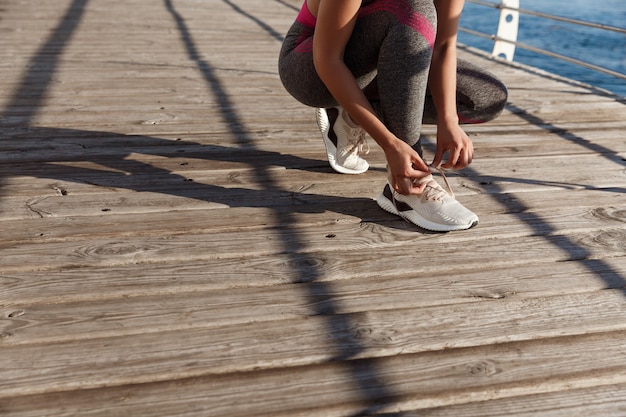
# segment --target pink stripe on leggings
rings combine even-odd
[[[436,30],[428,19],[420,13],[412,10],[410,6],[406,1],[396,0],[378,0],[362,8],[359,13],[359,17],[365,16],[382,11],[392,13],[400,23],[412,28],[422,35],[427,41],[432,49],[436,35]]]

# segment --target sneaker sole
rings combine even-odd
[[[368,167],[363,170],[355,170],[344,167],[336,163],[335,156],[337,151],[335,145],[330,139],[328,133],[331,126],[325,111],[322,109],[316,109],[316,119],[318,126],[323,138],[329,164],[337,172],[344,174],[356,175],[361,174],[367,171]]]
[[[478,220],[475,221],[468,225],[459,225],[453,226],[434,223],[420,216],[417,212],[413,211],[410,213],[414,214],[410,216],[398,211],[392,201],[387,198],[382,192],[377,198],[377,204],[384,210],[390,213],[398,216],[409,222],[429,231],[441,232],[445,232],[471,229],[478,224]]]

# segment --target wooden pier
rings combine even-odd
[[[460,201],[478,214],[482,222],[472,230],[445,234],[425,232],[379,209],[374,200],[385,182],[384,153],[372,143],[371,170],[360,176],[338,175],[329,168],[312,109],[300,105],[283,90],[277,74],[277,56],[283,36],[300,6],[300,0],[0,0],[0,415],[4,417],[79,416],[322,417],[347,416],[560,417],[583,416],[624,417],[626,411],[626,104],[605,92],[529,68],[497,62],[465,47],[461,55],[501,76],[511,90],[506,113],[492,123],[466,127],[477,148],[473,166],[448,176]],[[434,127],[426,126],[426,154],[433,157]]]

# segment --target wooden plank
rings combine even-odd
[[[320,254],[301,255],[286,261],[280,257],[190,261],[183,263],[142,264],[118,267],[96,267],[40,272],[15,272],[2,274],[0,278],[3,288],[2,306],[8,310],[26,308],[33,304],[77,303],[148,296],[152,297],[200,292],[228,290],[235,288],[269,288],[280,292],[276,285],[309,282],[334,283],[327,288],[329,297],[342,299],[344,291],[359,294],[358,288],[385,292],[395,296],[393,306],[403,306],[414,298],[429,298],[418,294],[430,294],[430,300],[423,301],[424,305],[470,300],[474,298],[502,298],[512,294],[526,295],[530,297],[591,291],[609,288],[623,288],[626,257],[559,262],[555,269],[549,259],[540,262],[485,268],[479,263],[454,270],[454,278],[450,278],[450,272],[428,263],[416,263],[414,253],[395,256],[396,266],[386,262],[370,262],[358,253],[349,252],[334,256]]]
[[[72,166],[53,164],[45,175],[51,179],[36,180],[32,172],[23,172],[29,176],[18,177],[19,172],[6,181],[5,192],[9,195],[19,196],[24,183],[32,183],[35,187],[34,193],[26,188],[22,192],[31,197],[59,195],[57,189],[64,189],[67,197],[83,192],[100,193],[113,192],[118,188],[147,192],[165,192],[183,196],[205,195],[207,200],[218,200],[231,205],[239,205],[228,196],[218,197],[225,193],[234,192],[259,194],[263,192],[288,193],[310,188],[312,183],[302,181],[309,179],[344,185],[335,191],[350,196],[355,183],[365,180],[369,182],[376,178],[377,190],[369,196],[377,195],[384,182],[385,167],[374,164],[368,175],[347,178],[332,174],[326,162],[294,158],[301,163],[300,169],[313,172],[293,171],[274,163],[280,163],[273,154],[266,163],[245,167],[243,163],[228,161],[223,162],[207,161],[200,159],[182,159],[170,161],[165,157],[158,163],[146,164],[139,161],[116,161],[109,166],[88,162],[67,164]],[[530,157],[486,159],[475,162],[472,167],[458,173],[449,175],[453,188],[461,195],[468,191],[498,195],[504,193],[607,188],[621,188],[624,183],[624,159],[617,155],[549,155],[539,158]],[[286,190],[280,189],[286,181],[291,183]],[[283,161],[295,160],[290,156],[285,156]],[[580,169],[583,165],[594,169]]]
[[[212,134],[214,139],[210,145],[204,137],[201,141],[180,138],[170,139],[142,137],[100,137],[92,132],[76,132],[76,139],[69,135],[62,139],[45,138],[10,140],[3,141],[3,152],[0,159],[6,171],[11,172],[8,168],[17,166],[22,170],[29,169],[24,164],[37,161],[48,162],[57,161],[61,163],[79,160],[103,161],[128,158],[130,153],[149,164],[159,157],[176,158],[195,158],[210,161],[228,160],[246,162],[251,162],[251,154],[257,151],[257,157],[275,155],[275,162],[286,159],[285,154],[324,162],[324,148],[316,126],[293,134],[295,128],[291,128],[289,141],[284,140],[281,132],[255,132],[248,148],[235,145],[230,134]],[[564,131],[558,134],[559,138],[552,137],[550,131],[484,132],[470,133],[476,151],[476,161],[499,156],[513,156],[520,157],[598,153],[626,153],[626,140],[623,136],[623,127],[602,129],[595,126],[594,130],[578,130]],[[370,141],[371,149],[367,159],[381,163],[385,159],[374,143]],[[423,144],[431,154],[434,150],[433,139],[425,138]]]
[[[622,333],[603,333],[528,342],[505,343],[500,345],[399,355],[394,357],[349,361],[343,365],[327,363],[314,367],[290,367],[267,372],[221,375],[217,378],[202,374],[205,357],[200,346],[194,353],[190,345],[196,337],[185,338],[186,344],[169,352],[178,358],[172,369],[173,378],[194,377],[186,381],[134,386],[131,394],[125,386],[119,389],[93,390],[105,382],[96,378],[111,377],[106,384],[129,383],[141,384],[154,369],[143,360],[144,372],[131,378],[115,372],[104,360],[90,370],[98,371],[94,379],[85,375],[87,368],[69,368],[52,392],[62,389],[92,388],[92,390],[75,392],[67,402],[68,395],[57,395],[66,410],[74,402],[84,406],[85,397],[93,402],[95,398],[118,393],[111,398],[120,399],[120,392],[126,392],[123,409],[136,415],[148,415],[158,405],[159,412],[176,415],[177,410],[189,410],[181,404],[195,403],[197,407],[211,408],[213,416],[254,415],[260,412],[265,415],[294,416],[353,415],[373,407],[373,411],[398,411],[437,407],[455,404],[623,383],[626,373]],[[127,369],[140,365],[132,353],[136,344],[128,340],[128,347],[122,357],[117,357],[117,366],[127,365]],[[43,406],[29,398],[30,406],[12,396],[13,391],[2,391],[3,408],[10,412],[10,404],[16,402],[23,407],[34,408]],[[94,354],[99,358],[108,353],[100,341],[100,347],[93,346]],[[46,394],[45,387],[31,385],[30,394]],[[43,368],[37,377],[41,382],[50,377]],[[55,362],[60,368],[65,362]]]
[[[193,131],[194,125],[200,125],[206,129],[206,123],[219,123],[224,121],[219,113],[206,112],[211,108],[210,104],[188,109],[175,105],[162,110],[156,102],[154,107],[143,112],[129,113],[107,107],[106,111],[78,111],[71,108],[66,110],[38,116],[30,125],[45,127],[53,124],[59,128],[74,128],[85,126],[106,131],[110,122],[114,117],[118,126],[123,126],[126,132],[137,134],[147,130],[142,126],[163,125],[159,132],[174,131],[175,128],[183,132]],[[510,108],[525,110],[513,110],[513,114],[503,117],[500,123],[506,123],[507,119],[515,121],[520,118],[531,118],[543,120],[552,124],[560,124],[570,120],[572,111],[580,115],[579,122],[595,123],[615,120],[616,115],[624,114],[624,105],[618,102],[578,103],[557,103],[553,104],[511,99]],[[231,109],[239,111],[243,122],[267,121],[275,112],[259,110],[254,101],[247,101],[246,104],[234,101]],[[248,96],[246,100],[266,100],[269,95],[281,96],[281,86],[276,84],[270,84],[265,90],[254,93],[244,90],[228,91],[229,96]],[[23,116],[19,113],[9,114],[5,117],[7,124],[17,125],[26,121],[30,114],[26,111]],[[125,93],[132,96],[132,90]],[[267,84],[263,79],[259,83]]]
[[[202,414],[216,415],[216,408],[227,416],[226,406],[235,407],[229,402],[223,407],[216,405],[212,395],[194,395],[194,387],[211,393],[213,386],[205,379],[167,384],[163,383],[136,387],[131,393],[131,387],[121,387],[79,392],[72,396],[66,392],[14,398],[6,401],[4,411],[8,417],[38,417],[47,412],[59,417],[72,417],[88,409],[94,416],[116,416],[128,410],[136,416],[159,416],[166,412],[168,416],[192,417]],[[517,416],[522,417],[569,417],[576,415],[622,416],[626,409],[624,396],[626,384],[602,386],[517,397],[513,397],[479,402],[400,412],[393,414],[402,417],[430,416],[435,417],[456,417],[460,415],[471,417]],[[349,414],[349,409],[358,410],[358,406],[328,407],[306,410],[305,406],[311,402],[312,396],[304,392],[289,393],[307,402],[299,407],[305,410],[297,413],[293,408],[285,410],[276,405],[273,415],[311,417],[320,416],[330,417]],[[246,402],[250,406],[242,411],[240,415],[253,416],[266,415],[261,410],[268,408],[265,404],[269,403],[266,393],[259,387],[253,391],[261,393],[265,401]],[[374,407],[362,406],[369,409],[371,416],[389,416],[383,411],[377,414]],[[236,413],[241,410],[231,408],[232,412]],[[241,402],[238,407],[244,408]]]
[[[520,233],[504,233],[497,239],[477,239],[474,230],[461,235],[415,234],[415,228],[400,231],[372,223],[356,227],[340,223],[329,225],[322,230],[318,226],[297,228],[289,226],[272,229],[260,230],[255,233],[233,231],[222,234],[206,233],[152,237],[131,236],[120,239],[114,237],[85,240],[65,240],[40,243],[32,242],[16,245],[9,244],[0,250],[3,272],[37,271],[95,266],[117,266],[153,262],[185,262],[193,260],[232,259],[254,256],[273,256],[319,252],[324,253],[340,251],[377,251],[377,255],[383,259],[408,244],[412,245],[437,243],[444,247],[433,253],[429,253],[429,261],[435,264],[445,264],[452,257],[460,264],[470,265],[480,263],[487,267],[525,263],[538,259],[557,261],[606,257],[623,255],[626,232],[626,226],[621,222],[611,228],[599,230],[590,229],[565,235],[550,235],[552,227],[541,222],[531,230],[524,228],[525,239],[520,242]],[[37,262],[31,262],[31,253],[38,253]],[[472,246],[472,253],[464,251],[470,241]],[[508,247],[507,253],[501,253],[498,248]]]
[[[255,336],[263,340],[273,340],[270,336],[275,329],[292,328],[286,335],[289,339],[295,334],[303,335],[294,343],[306,343],[311,352],[322,352],[327,348],[306,335],[319,331],[319,323],[299,322],[300,318],[328,314],[355,314],[355,318],[376,339],[380,337],[394,339],[391,345],[405,350],[404,341],[410,345],[417,343],[426,349],[433,350],[478,344],[495,344],[504,341],[537,339],[605,331],[626,330],[623,321],[606,320],[607,315],[622,317],[626,310],[623,290],[548,296],[544,294],[535,299],[499,291],[467,291],[461,296],[436,299],[437,291],[407,291],[415,297],[409,300],[403,295],[404,305],[395,304],[396,295],[353,284],[354,296],[334,296],[336,291],[326,284],[308,283],[303,285],[272,288],[229,289],[222,292],[202,292],[150,297],[146,296],[74,303],[22,306],[20,310],[9,309],[2,315],[9,318],[2,321],[3,350],[11,346],[46,345],[52,353],[52,345],[97,339],[144,335],[162,332],[204,332],[213,329],[215,333],[206,333],[209,340],[222,340],[219,335],[230,334],[232,339],[245,338],[250,331],[245,325],[254,324]],[[295,355],[305,355],[283,338],[276,342]],[[215,361],[227,361],[219,347],[212,344],[206,348],[214,351]],[[506,326],[520,327],[519,334],[512,327],[502,336],[502,320]],[[438,335],[444,324],[451,337]],[[257,358],[268,357],[270,352],[258,351]],[[458,317],[453,325],[446,322],[450,316]],[[537,312],[526,311],[534,306],[539,307]],[[284,351],[283,358],[289,363],[288,354]],[[243,357],[254,355],[242,352]],[[327,320],[341,321],[338,317]]]
[[[458,416],[471,417],[490,417],[503,416],[532,417],[536,416],[549,417],[569,417],[576,415],[620,416],[626,414],[626,385],[605,385],[601,386],[557,392],[550,392],[527,396],[514,397],[483,402],[473,402],[461,405],[408,411],[398,417],[428,416],[433,417],[454,417]]]
[[[215,232],[228,233],[233,230],[260,230],[270,227],[291,225],[308,226],[324,226],[340,223],[357,225],[363,222],[373,222],[384,225],[400,219],[383,212],[367,195],[367,190],[350,197],[326,195],[321,197],[319,186],[314,193],[300,193],[294,201],[284,196],[285,202],[270,205],[269,201],[256,207],[232,207],[204,202],[200,199],[190,201],[190,197],[177,197],[165,198],[158,194],[147,196],[137,193],[126,193],[105,198],[100,197],[67,199],[60,197],[44,204],[31,199],[7,211],[15,217],[4,217],[0,223],[6,240],[15,243],[57,241],[65,239],[80,240],[118,235],[123,236],[161,236],[188,233]],[[625,223],[626,202],[616,189],[590,190],[550,192],[550,202],[544,202],[548,197],[539,193],[516,194],[496,201],[490,196],[481,194],[464,197],[463,202],[480,214],[481,222],[476,237],[494,233],[506,226],[511,234],[524,234],[525,230],[549,223],[553,233],[563,233]]]
[[[127,296],[185,292],[190,291],[229,288],[231,284],[236,287],[252,287],[274,285],[288,282],[313,280],[324,282],[338,280],[395,277],[419,277],[420,281],[431,275],[435,277],[448,273],[426,263],[416,263],[412,251],[393,258],[398,260],[393,267],[387,262],[370,262],[360,254],[340,251],[339,256],[329,256],[321,253],[301,254],[286,262],[282,257],[262,258],[199,260],[190,260],[182,264],[143,264],[118,267],[92,267],[88,270],[64,270],[44,272],[6,273],[2,276],[6,296],[3,300],[4,305],[34,302],[52,302],[117,297],[121,294]],[[601,278],[603,282],[623,282],[619,278],[623,269],[623,257],[561,263],[558,270],[544,269],[551,258],[535,260],[536,264],[516,265],[514,271],[507,273],[506,266],[486,272],[480,263],[465,266],[462,271],[455,271],[455,275],[462,274],[483,274],[486,279],[495,279],[494,287],[500,287],[502,275],[508,280],[518,276],[528,279],[531,272],[524,272],[526,267],[538,274],[538,279],[548,276],[560,276],[568,271],[574,276],[592,271],[594,279]],[[76,282],[80,282],[85,291],[76,291]],[[311,264],[305,271],[298,266]],[[518,288],[511,292],[519,292]],[[561,282],[562,278],[555,280]]]
[[[586,87],[529,69],[499,63],[467,50],[460,54],[504,77],[512,100],[502,116],[492,123],[465,127],[476,142],[477,158],[471,169],[450,177],[461,201],[480,214],[482,225],[464,233],[427,234],[381,211],[372,200],[384,181],[384,156],[377,148],[370,155],[371,173],[349,178],[333,174],[328,167],[311,109],[297,103],[282,89],[275,66],[280,43],[302,0],[201,2],[188,0],[149,5],[125,0],[44,3],[1,1],[0,50],[4,59],[0,65],[0,230],[0,340],[3,346],[0,415],[149,415],[308,416],[409,414],[490,415],[505,410],[510,416],[540,413],[621,416],[624,383],[624,290],[625,250],[624,149],[625,106]],[[433,154],[433,127],[425,127],[427,153]],[[65,24],[60,21],[71,3],[76,6]]]

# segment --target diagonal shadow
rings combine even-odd
[[[287,212],[275,212],[276,221],[284,226],[279,229],[287,256],[291,265],[298,265],[291,280],[295,283],[311,283],[302,287],[308,300],[314,307],[313,314],[326,318],[327,335],[334,343],[334,361],[344,361],[356,387],[360,390],[363,403],[368,405],[369,411],[382,406],[381,401],[387,401],[396,396],[386,384],[383,379],[376,360],[370,359],[355,361],[348,360],[366,351],[367,347],[353,333],[356,324],[350,315],[342,313],[337,301],[332,298],[333,291],[330,283],[322,282],[323,272],[319,269],[317,260],[306,255],[305,251],[307,244],[302,237],[297,234],[297,223],[293,215]],[[171,0],[164,0],[167,8],[176,22],[183,43],[190,59],[196,62],[214,95],[227,97],[223,87],[213,74],[212,67],[208,62],[199,58],[193,38],[183,18],[174,8]],[[262,185],[265,192],[276,192],[281,190],[276,182],[272,181],[270,171],[254,166],[256,175],[265,180]],[[243,11],[229,0],[222,0],[237,12],[246,16],[263,28],[268,34],[281,41],[282,35],[275,36],[278,32]],[[243,128],[238,143],[254,148],[252,139]],[[242,121],[238,120],[227,120],[239,126],[243,126]],[[234,112],[224,118],[238,118]],[[225,106],[221,109],[229,109],[233,106]]]
[[[567,236],[560,235],[558,240],[551,237],[546,237],[568,254],[574,261],[587,261],[582,263],[591,274],[601,279],[611,288],[620,288],[626,297],[626,276],[620,271],[615,270],[606,262],[600,259],[590,259],[592,255],[585,247]],[[512,103],[508,103],[507,108],[519,117],[563,139],[585,148],[617,164],[626,165],[622,159],[617,157],[617,152],[604,146],[593,143],[567,130],[558,128],[552,124],[516,106]],[[537,234],[554,236],[556,230],[546,221],[537,216],[533,216],[535,221],[530,223]],[[506,196],[501,188],[499,192],[494,194],[494,198],[504,206],[508,206],[502,196]],[[626,192],[625,188],[616,188],[616,192],[622,193]],[[530,207],[521,206],[521,210],[529,212]],[[474,170],[471,175],[479,175]]]
[[[319,261],[306,254],[307,243],[298,233],[294,210],[275,209],[273,203],[268,203],[274,212],[284,246],[283,251],[293,269],[293,283],[301,286],[314,310],[311,314],[326,317],[327,337],[334,341],[334,361],[342,361],[357,357],[367,349],[354,335],[355,323],[350,315],[340,313],[341,308],[333,298],[331,284],[319,281],[323,274],[317,265]],[[31,122],[44,103],[45,95],[64,49],[68,45],[80,22],[88,0],[74,0],[46,43],[37,51],[26,74],[16,90],[4,114],[8,114],[19,105],[21,96],[31,97],[29,111],[16,123],[3,123],[3,131],[0,140],[7,144],[13,140],[5,140],[2,135],[12,139],[21,136],[50,138],[105,135],[121,141],[129,138],[109,132],[84,132],[68,129],[31,128]],[[117,155],[105,161],[108,167],[123,171],[119,173],[106,172],[104,178],[101,170],[91,169],[71,168],[71,173],[55,164],[42,161],[37,170],[39,175],[81,183],[87,178],[96,177],[102,186],[125,186],[138,191],[155,189],[140,182],[129,182],[127,177],[142,176],[165,176],[171,181],[185,182],[187,179],[168,170],[157,168],[141,162],[125,159],[125,155]],[[189,59],[195,62],[206,82],[219,104],[220,114],[225,124],[229,126],[238,146],[259,155],[264,153],[256,148],[233,104],[210,63],[202,59],[182,16],[176,10],[171,0],[164,0],[165,6],[175,21]],[[260,191],[243,188],[236,190],[211,185],[191,183],[190,188],[174,187],[162,191],[181,196],[190,196],[207,201],[220,201],[232,206],[233,201],[229,194],[237,191],[246,192],[248,200],[233,203],[250,206],[252,201],[267,201],[267,195],[282,195],[294,193],[280,188],[269,167],[277,164],[276,160],[286,164],[302,165],[302,161],[297,158],[269,153],[277,159],[272,163],[251,163],[256,183],[261,187]],[[363,403],[377,409],[382,400],[387,401],[394,395],[383,381],[376,361],[366,359],[358,361],[348,361],[355,385],[361,389]],[[157,138],[141,137],[141,147],[153,147],[156,154],[172,155],[166,152],[160,152],[164,146],[172,146],[172,141]],[[212,147],[225,161],[233,158],[225,148]],[[260,25],[278,40],[283,39],[267,25]],[[360,199],[342,199],[346,203],[359,206]],[[19,167],[13,164],[10,175],[19,174]],[[305,212],[312,209],[303,205],[298,205]],[[93,158],[94,162],[103,163],[102,158]],[[37,77],[43,71],[50,77]],[[233,7],[236,11],[245,15],[239,7]],[[202,145],[187,142],[185,146]],[[195,155],[202,158],[202,151]]]
[[[617,162],[617,152],[611,149],[596,143],[593,143],[586,139],[566,129],[560,128],[546,121],[535,115],[531,114],[527,111],[509,102],[505,108],[518,117],[546,131],[551,134],[554,134],[563,139],[585,148],[592,152],[597,153],[613,162]]]
[[[246,12],[237,5],[230,0],[221,0],[225,3],[230,6],[233,10],[247,18],[255,23],[264,30],[270,35],[280,42],[284,41],[284,38],[282,34],[275,30],[269,25],[260,19]]]
[[[56,27],[52,30],[51,35],[47,40],[37,51],[27,65],[28,71],[14,91],[6,108],[0,115],[0,127],[4,131],[3,120],[10,119],[10,111],[18,106],[23,98],[27,98],[29,104],[20,108],[20,117],[26,120],[23,124],[27,126],[42,106],[49,83],[55,72],[63,49],[70,41],[81,21],[88,0],[73,0]],[[4,177],[0,176],[0,196],[3,195]],[[47,76],[45,82],[41,81],[40,73],[45,73]]]
[[[547,181],[528,180],[496,177],[483,174],[469,167],[464,169],[463,175],[486,180],[490,183],[490,194],[496,202],[530,226],[534,231],[536,236],[544,236],[547,241],[560,249],[569,256],[569,261],[580,262],[588,271],[592,275],[604,281],[608,288],[621,289],[626,298],[626,277],[622,271],[616,270],[603,260],[593,258],[592,252],[579,242],[573,240],[569,236],[558,234],[558,230],[546,220],[532,212],[532,207],[525,204],[520,199],[514,198],[501,187],[497,185],[498,181],[516,182],[534,184],[538,185],[542,184],[564,188],[571,188],[598,189],[592,186],[583,184],[566,184]],[[610,161],[620,165],[626,165],[623,160],[617,156],[617,152],[604,146],[593,143],[565,129],[561,129],[550,123],[516,106],[512,103],[507,103],[507,109],[522,119],[551,133],[600,155]],[[626,193],[626,188],[620,187],[602,188],[602,190],[620,193]],[[607,236],[607,242],[615,239],[611,236]],[[597,240],[602,241],[603,237],[598,235]],[[622,218],[609,220],[625,221]]]
[[[298,11],[299,13],[299,8],[283,0],[275,0],[275,2],[292,10],[297,13]]]
[[[28,125],[43,104],[49,83],[57,69],[59,60],[62,55],[63,48],[69,44],[81,21],[88,0],[73,0],[59,24],[53,29],[50,37],[39,49],[27,65],[29,70],[14,91],[6,110],[10,109],[20,102],[21,97],[27,97],[29,104],[22,111]],[[46,73],[46,80],[42,82],[40,74]],[[8,114],[4,113],[0,115],[0,120]]]
[[[513,198],[503,187],[496,185],[500,182],[521,183],[537,185],[545,185],[568,189],[580,189],[595,190],[599,188],[585,184],[567,184],[559,182],[531,180],[516,178],[504,178],[483,174],[469,167],[464,169],[460,175],[470,177],[478,181],[489,184],[489,193],[491,197],[510,213],[515,215],[530,226],[534,231],[536,236],[544,236],[549,243],[559,248],[570,257],[569,261],[579,262],[594,276],[604,281],[608,288],[621,289],[626,297],[626,277],[622,271],[616,270],[603,260],[592,258],[593,254],[582,244],[573,240],[567,236],[558,234],[556,229],[546,220],[532,212],[532,207],[525,204],[519,198]],[[528,122],[577,145],[596,153],[616,164],[625,165],[624,159],[618,156],[616,151],[588,140],[565,129],[560,128],[540,118],[509,102],[506,108],[517,116]],[[609,187],[601,190],[621,194],[626,193],[626,187]],[[434,143],[430,141],[424,145],[434,153]],[[608,219],[623,222],[622,218],[616,219],[610,218]],[[598,236],[598,240],[602,240],[602,236]],[[614,238],[608,237],[609,242]]]
[[[626,277],[622,271],[618,271],[602,259],[594,259],[594,255],[586,246],[566,235],[559,234],[557,229],[540,216],[532,212],[532,207],[525,204],[519,199],[513,198],[501,187],[494,185],[496,191],[490,196],[511,214],[516,216],[530,226],[537,236],[543,236],[547,242],[555,246],[570,257],[566,262],[578,262],[586,268],[590,274],[602,280],[608,288],[621,289],[626,298]],[[604,239],[608,242],[614,241],[615,237],[611,235],[610,231],[594,238],[600,244]],[[480,173],[470,168],[465,168],[470,176],[480,176]],[[625,235],[621,234],[616,239],[623,239]],[[624,189],[619,189],[615,191],[623,193]],[[619,219],[609,219],[611,220],[624,221]]]
[[[195,183],[175,173],[117,155],[105,161],[111,167],[131,175],[108,173],[104,179],[100,170],[86,169],[58,170],[58,165],[43,162],[39,172],[46,177],[73,181],[80,183],[91,177],[97,176],[102,186],[126,187],[139,191],[154,191],[154,187],[137,181],[129,181],[129,177],[165,177],[172,181],[183,183],[186,187],[169,187],[161,192],[173,195],[226,204],[232,207],[245,207],[267,204],[268,198],[292,196],[293,192],[281,188],[270,167],[278,165],[293,166],[309,165],[314,169],[320,166],[319,161],[307,161],[297,157],[273,153],[259,150],[234,106],[227,91],[215,73],[215,66],[209,61],[202,59],[183,17],[178,13],[171,0],[164,0],[165,6],[175,21],[188,57],[198,66],[208,87],[218,102],[221,116],[240,149],[189,143],[172,145],[172,141],[153,137],[141,137],[140,149],[154,148],[154,155],[172,156],[171,152],[164,151],[165,147],[179,146],[183,149],[194,148],[193,153],[189,152],[184,156],[225,161],[236,161],[254,154],[258,157],[250,159],[250,163],[259,191],[248,188],[226,188],[214,185]],[[321,281],[323,274],[317,259],[306,253],[307,243],[298,231],[294,212],[311,212],[332,204],[334,209],[355,215],[361,203],[372,204],[371,200],[321,196],[313,196],[316,205],[294,203],[286,209],[281,209],[272,202],[266,206],[273,210],[283,246],[283,254],[293,268],[293,282],[301,287],[314,309],[312,314],[325,317],[328,338],[333,341],[333,361],[343,361],[366,407],[352,416],[369,415],[393,403],[399,396],[384,382],[382,369],[376,359],[351,360],[363,354],[368,347],[363,340],[356,337],[357,317],[341,313],[341,307],[333,296],[332,284]],[[92,137],[100,133],[124,141],[129,137],[108,132],[87,132],[65,129],[32,129],[28,127],[42,104],[50,81],[41,81],[35,74],[43,69],[51,75],[55,72],[59,57],[79,24],[87,0],[74,0],[60,23],[53,32],[50,38],[31,61],[34,65],[21,82],[4,114],[6,116],[25,94],[34,98],[34,104],[25,116],[25,135],[52,137],[83,136]],[[601,260],[588,259],[591,255],[580,242],[575,242],[566,236],[546,236],[547,240],[569,254],[573,261],[584,261],[590,273],[604,280],[610,288],[624,288],[625,277]],[[502,206],[515,213],[524,213],[526,221],[531,208],[518,201],[513,203],[510,197],[500,188],[493,198]],[[222,0],[236,12],[249,18],[277,40],[276,31],[256,18],[251,16],[229,0]],[[547,221],[536,215],[531,224],[538,236],[556,233]],[[246,199],[234,198],[235,194],[246,194]],[[532,122],[542,126],[546,123],[538,119]],[[478,172],[470,170],[471,175],[481,176]],[[101,158],[94,158],[95,162],[103,163]],[[584,144],[584,139],[575,143]],[[595,149],[606,153],[606,149]]]

